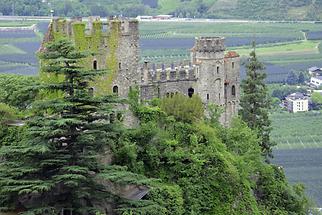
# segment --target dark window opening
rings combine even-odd
[[[118,95],[118,86],[114,86],[113,89],[113,94]]]
[[[194,93],[194,89],[193,88],[189,88],[188,91],[188,96],[191,98],[192,97]]]
[[[234,61],[233,63],[232,61],[232,69],[234,69],[235,65]]]
[[[121,63],[119,63],[119,69],[121,69]]]
[[[221,94],[219,92],[219,102],[221,99]]]
[[[208,93],[207,95],[207,99],[208,101],[210,97]]]
[[[170,97],[170,93],[166,93],[166,97]]]
[[[97,60],[94,60],[93,63],[93,69],[96,70],[97,70]]]
[[[220,70],[219,66],[217,66],[217,74],[219,74],[219,70]]]
[[[110,116],[110,123],[114,123],[115,121],[115,117],[116,119],[115,114],[116,113],[111,113]]]
[[[232,96],[236,96],[236,89],[234,85],[232,87]]]
[[[123,122],[123,117],[122,113],[117,113],[117,120],[121,122],[122,120]]]
[[[227,95],[228,85],[229,84],[225,83],[224,88],[224,95],[225,99],[227,99]]]
[[[73,214],[71,209],[62,209],[61,215],[72,215]]]

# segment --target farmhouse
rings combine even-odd
[[[319,87],[321,86],[322,82],[322,76],[312,76],[310,80],[310,85],[311,85],[318,88]]]
[[[307,112],[309,109],[309,100],[307,96],[306,96],[302,93],[297,92],[297,93],[290,94],[290,95],[286,97],[286,107],[288,110],[288,111],[293,113],[300,112]]]
[[[309,74],[312,75],[315,73],[319,73],[322,72],[321,68],[314,66],[315,67],[310,67],[308,70]]]

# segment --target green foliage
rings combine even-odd
[[[0,103],[0,123],[6,120],[12,119],[14,118],[16,114],[16,110],[15,110],[9,106],[3,103]]]
[[[247,70],[247,74],[246,79],[242,81],[241,87],[243,92],[240,104],[241,108],[240,114],[242,119],[246,122],[249,127],[257,131],[257,134],[260,139],[260,145],[262,150],[263,156],[267,158],[272,156],[272,147],[274,144],[270,141],[270,137],[271,123],[268,116],[268,111],[270,107],[270,100],[268,95],[268,91],[264,81],[267,75],[263,72],[264,68],[263,64],[257,60],[255,50],[250,55],[250,60],[246,66]]]
[[[313,92],[311,96],[312,102],[312,108],[315,110],[320,110],[322,106],[322,97],[321,93],[317,92]]]
[[[296,192],[297,188],[291,188],[284,177],[278,182],[282,187],[275,195],[277,196],[276,203],[272,204],[258,196],[253,195],[260,192],[265,196],[270,194],[266,187],[259,184],[267,184],[278,187],[275,177],[261,178],[257,176],[260,171],[266,172],[273,168],[271,165],[264,163],[259,144],[260,140],[255,132],[250,129],[242,120],[235,119],[229,129],[221,127],[216,119],[217,108],[214,108],[214,117],[210,120],[185,121],[177,120],[171,115],[164,115],[158,106],[165,105],[160,101],[153,101],[148,105],[139,104],[137,98],[137,92],[133,92],[130,103],[141,120],[140,126],[131,130],[122,138],[126,139],[114,148],[116,152],[114,162],[118,164],[126,164],[131,171],[150,177],[156,178],[161,181],[153,185],[146,199],[158,203],[163,209],[159,208],[158,213],[152,208],[148,214],[244,214],[277,214],[275,204],[279,210],[280,214],[300,214],[308,211],[308,202],[303,192]],[[287,193],[289,199],[298,199],[293,206],[283,207],[283,193]],[[125,214],[140,214],[134,211]],[[187,101],[183,100],[179,101],[183,103]],[[146,111],[151,109],[155,111]]]
[[[304,187],[301,185],[296,185],[293,187],[287,184],[286,178],[283,171],[281,167],[273,166],[266,166],[265,168],[261,168],[259,173],[259,177],[256,185],[255,196],[259,199],[259,203],[269,211],[272,212],[269,214],[296,214],[303,215],[307,214],[309,210],[310,204],[307,198],[305,198],[304,191]]]
[[[176,120],[186,122],[195,122],[202,119],[204,115],[204,109],[203,104],[200,97],[194,95],[190,98],[181,94],[175,94],[175,95],[161,99],[160,106],[161,110],[168,114],[168,115],[173,116]]]
[[[110,0],[99,0],[95,1],[85,0],[67,0],[63,1],[57,0],[52,0],[49,4],[40,0],[0,0],[0,12],[4,15],[18,15],[22,16],[29,15],[50,15],[50,10],[54,9],[54,16],[66,16],[71,17],[92,15],[105,17],[113,15],[121,15],[131,17],[135,17],[139,15],[172,14],[181,17],[188,17],[235,18],[252,19],[295,20],[308,20],[316,20],[321,18],[320,13],[321,5],[320,1],[302,0],[294,0],[290,1],[282,0],[274,0],[270,1],[260,0],[243,0],[229,1],[207,0],[132,0],[117,2]]]
[[[5,104],[1,103],[0,104],[0,147],[6,145],[14,145],[20,142],[24,139],[26,134],[25,132],[25,128],[23,127],[11,127],[7,125],[8,122],[17,118],[17,110]]]
[[[291,94],[296,92],[307,93],[307,91],[306,87],[300,87],[288,85],[284,85],[270,84],[269,86],[268,84],[269,91],[272,97],[275,97],[281,100],[284,99],[285,99],[285,97]]]
[[[317,92],[314,92],[311,97],[313,102],[317,104],[322,104],[322,97],[321,93]]]
[[[148,195],[147,198],[152,200],[154,201],[164,208],[165,208],[165,211],[161,214],[170,215],[174,214],[178,215],[182,215],[184,214],[184,210],[183,205],[184,207],[184,202],[182,190],[179,185],[177,185],[156,184],[151,190]]]
[[[24,109],[30,106],[30,105],[35,99],[38,91],[35,87],[39,84],[38,79],[34,77],[15,75],[4,74],[0,74],[0,103],[4,103],[13,107],[19,108],[20,109]]]
[[[84,53],[78,52],[69,40],[60,40],[49,44],[45,52],[39,56],[47,62],[42,71],[65,77],[61,82],[42,85],[42,89],[49,92],[60,92],[63,96],[55,98],[49,98],[32,103],[35,114],[28,122],[27,137],[19,144],[9,144],[1,147],[0,154],[2,161],[0,165],[0,210],[17,209],[23,207],[27,214],[47,214],[52,210],[54,215],[63,208],[72,208],[75,214],[91,213],[94,209],[94,203],[106,199],[110,200],[112,191],[100,184],[101,178],[121,184],[126,183],[143,182],[144,176],[135,178],[135,174],[126,172],[126,168],[111,167],[106,169],[99,161],[99,154],[103,153],[113,147],[117,125],[108,123],[109,115],[112,111],[110,104],[112,97],[93,97],[88,90],[90,82],[102,72],[85,69],[79,65],[82,60],[87,57]],[[116,197],[110,201],[117,201],[120,197]]]
[[[295,73],[294,71],[290,71],[287,77],[286,82],[286,83],[290,85],[294,85],[298,83],[299,81],[298,82],[298,77]]]

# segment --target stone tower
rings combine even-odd
[[[224,63],[226,71],[225,76],[224,89],[225,107],[225,111],[223,117],[223,121],[227,123],[231,121],[232,117],[237,116],[238,112],[240,97],[240,59],[239,55],[235,52],[228,52],[225,56]]]
[[[212,103],[220,106],[224,111],[220,119],[221,123],[228,126],[232,118],[237,115],[240,96],[240,60],[239,55],[235,52],[226,52],[224,42],[224,38],[218,37],[204,37],[196,38],[194,47],[191,50],[191,60],[188,62],[155,65],[147,62],[140,66],[139,63],[139,33],[137,20],[123,19],[113,19],[105,21],[101,21],[99,17],[90,17],[86,23],[81,18],[68,20],[64,19],[56,19],[51,22],[48,32],[45,37],[40,51],[44,50],[46,43],[67,37],[73,41],[77,49],[81,51],[88,51],[93,54],[83,61],[83,66],[89,69],[100,70],[107,70],[108,74],[97,79],[91,84],[91,90],[93,90],[95,95],[115,94],[123,98],[127,98],[129,90],[133,86],[139,86],[141,100],[149,100],[157,97],[160,98],[178,93],[189,96],[196,94],[200,96],[205,106]],[[124,113],[123,118],[126,125],[135,125],[136,121],[129,111],[129,107],[125,104],[120,104],[115,108]],[[41,75],[42,78],[49,81],[48,74]]]
[[[113,93],[118,95],[121,97],[127,97],[128,93],[130,87],[138,84],[140,79],[140,75],[138,71],[139,53],[139,38],[138,21],[129,19],[113,19],[105,21],[101,21],[99,17],[89,17],[87,21],[83,21],[82,18],[78,18],[69,20],[60,18],[52,20],[49,26],[49,30],[45,36],[42,46],[39,51],[43,51],[45,48],[45,44],[63,38],[68,38],[72,40],[79,51],[88,51],[93,54],[86,59],[82,65],[88,69],[101,70],[106,70],[109,72],[104,76],[100,77],[92,84],[92,88],[95,94],[108,94]]]
[[[127,97],[130,87],[139,85],[140,80],[140,74],[138,69],[139,65],[139,36],[138,21],[134,20],[121,20],[120,31],[120,35],[118,43],[117,56],[118,61],[117,68],[118,69],[117,76],[112,85],[112,89],[118,88],[118,95],[121,97]],[[112,91],[115,92],[115,90]]]
[[[200,38],[196,38],[195,46],[193,48],[191,53],[192,59],[193,64],[197,65],[197,81],[196,90],[198,94],[201,98],[204,103],[214,103],[221,106],[225,105],[224,92],[225,71],[224,64],[224,57],[225,53],[224,38],[202,37]]]
[[[202,37],[200,38],[196,38],[195,46],[191,49],[191,62],[197,66],[197,78],[196,91],[205,104],[213,103],[222,107],[224,111],[220,120],[224,125],[228,125],[233,116],[237,115],[238,109],[240,86],[239,88],[240,76],[240,62],[239,55],[235,52],[228,52],[225,56],[225,51],[224,38],[216,37]]]

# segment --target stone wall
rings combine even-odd
[[[141,100],[148,100],[154,98],[161,98],[165,96],[170,96],[176,93],[180,93],[186,95],[191,95],[191,92],[199,95],[205,105],[213,103],[223,108],[224,112],[220,119],[221,123],[228,126],[232,118],[238,114],[238,110],[240,95],[240,60],[239,55],[235,52],[229,52],[225,54],[224,38],[216,37],[203,37],[197,38],[194,46],[191,51],[191,61],[184,64],[180,63],[176,67],[173,63],[170,68],[166,68],[165,65],[158,65],[146,63],[141,67]]]
[[[239,55],[234,52],[229,52],[225,54],[224,38],[218,37],[204,37],[196,38],[195,44],[191,51],[191,61],[167,65],[163,64],[157,65],[146,62],[140,68],[139,63],[139,32],[137,20],[121,19],[113,19],[106,22],[102,22],[99,17],[90,17],[88,22],[83,22],[82,19],[74,19],[70,20],[60,19],[53,20],[50,26],[49,31],[46,35],[44,43],[64,37],[71,38],[75,43],[77,48],[81,51],[91,51],[93,54],[85,60],[84,66],[90,69],[104,70],[108,70],[108,74],[95,80],[92,85],[95,94],[109,94],[114,93],[125,99],[128,95],[129,89],[134,86],[139,86],[141,91],[141,100],[147,100],[155,98],[160,98],[178,93],[190,96],[195,93],[199,95],[205,105],[212,103],[216,104],[224,108],[224,112],[220,120],[225,125],[229,125],[232,117],[237,115],[240,96],[240,62]],[[133,121],[130,116],[125,116],[126,121]],[[44,50],[43,46],[40,50]]]

